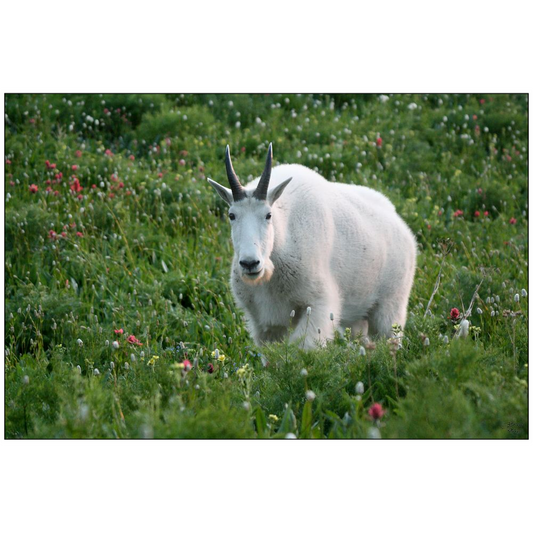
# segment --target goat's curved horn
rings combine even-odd
[[[233,199],[235,202],[246,198],[246,193],[239,180],[233,168],[230,155],[230,149],[228,144],[226,148],[225,158],[225,162],[227,175],[233,196]]]
[[[272,165],[272,143],[270,143],[268,150],[265,167],[260,179],[259,183],[256,189],[252,195],[259,200],[266,200],[267,196],[268,188],[271,175]]]

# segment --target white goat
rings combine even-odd
[[[257,344],[281,340],[292,326],[291,341],[304,338],[303,345],[307,349],[333,338],[335,329],[351,328],[353,333],[359,332],[391,336],[394,322],[404,327],[416,260],[416,242],[414,236],[388,199],[378,192],[363,186],[331,183],[309,168],[295,164],[272,167],[272,146],[270,144],[264,171],[261,177],[242,187],[232,165],[228,145],[225,162],[231,190],[210,179],[208,181],[228,205],[234,253],[231,277],[231,285],[237,304],[245,313],[251,335]]]

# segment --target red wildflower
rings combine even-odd
[[[31,184],[29,187],[30,192],[35,194],[36,193],[38,192],[38,186],[34,184]]]
[[[78,193],[83,190],[83,188],[80,184],[79,179],[74,176],[73,175],[74,180],[71,186],[70,187],[71,190]]]
[[[450,317],[453,321],[454,320],[458,319],[460,315],[460,311],[456,308],[452,308],[450,312]]]
[[[129,156],[129,159],[132,161],[136,160],[135,159],[135,157],[133,154]]]
[[[81,201],[83,199],[83,195],[81,194],[80,193],[77,197],[77,199]]]
[[[516,224],[517,221],[514,217],[509,220],[509,224],[513,225]]]
[[[378,137],[376,140],[376,144],[379,148],[380,147],[382,146],[382,142],[383,142],[381,137]]]
[[[158,173],[158,178],[162,178],[163,177],[163,173],[161,172]],[[181,160],[180,163],[181,165]]]
[[[122,335],[124,332],[125,331],[121,328],[119,329],[114,330],[114,333],[120,335]]]
[[[183,361],[184,369],[186,372],[190,370],[192,367],[192,366],[191,362],[187,359],[186,359]]]
[[[57,240],[57,233],[53,230],[49,230],[49,238],[53,240]]]
[[[474,213],[474,217],[478,217],[480,216],[480,212],[479,211],[475,211]]]
[[[110,149],[106,149],[105,151],[105,155],[110,157],[114,155],[112,151]]]
[[[92,186],[92,189],[96,189],[97,187],[97,185],[96,184],[92,184],[91,188]]]
[[[485,99],[480,99],[479,102],[482,106],[485,102]]]
[[[212,373],[214,372],[214,367],[212,363],[209,363],[208,365],[207,372],[211,374]]]
[[[71,168],[74,172],[75,171],[78,169],[78,166],[74,164],[74,165],[71,166]]]
[[[484,211],[484,215],[485,217],[489,216],[489,212],[488,211]]]
[[[63,231],[62,233],[61,231],[61,237],[66,238],[67,238],[67,233]]]
[[[455,211],[453,215],[454,217],[458,217],[463,215],[464,214],[462,210],[459,209]]]
[[[477,115],[473,114],[475,115],[472,116],[473,120],[477,120],[478,116],[477,118]]]
[[[113,198],[115,197],[115,194],[113,193],[109,193],[108,197],[112,199]]]
[[[130,335],[127,339],[127,340],[130,344],[134,344],[137,345],[142,346],[142,344],[134,335]]]
[[[10,181],[10,186],[15,186],[15,182],[14,181]]]
[[[385,412],[380,403],[374,403],[370,408],[368,412],[368,413],[374,420],[378,420],[380,419],[384,416]]]
[[[78,231],[76,234],[78,237],[82,238],[84,236],[83,233]]]
[[[5,163],[7,164],[5,165],[10,165],[11,163],[12,162],[8,159],[6,159]]]
[[[82,156],[82,152],[81,150],[77,150],[75,153],[76,157],[80,158]]]

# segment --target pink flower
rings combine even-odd
[[[121,328],[119,329],[114,330],[114,333],[118,335],[122,335],[124,332],[125,331]]]
[[[485,99],[480,99],[479,102],[481,105],[485,104]]]
[[[142,344],[134,335],[130,335],[127,339],[127,340],[130,344],[134,344],[137,345],[142,346]]]
[[[485,217],[489,216],[489,212],[488,211],[484,211],[484,215]]]
[[[31,184],[29,187],[30,192],[34,194],[38,192],[38,186],[34,184]]]
[[[57,233],[53,230],[49,230],[49,238],[52,240],[57,240]]]
[[[184,369],[187,373],[192,367],[192,366],[191,362],[187,359],[186,359],[183,361]]]
[[[77,150],[75,153],[76,157],[80,158],[82,156],[82,152],[81,150]]]
[[[514,217],[509,220],[509,224],[513,225],[516,224],[517,221]]]
[[[78,231],[76,234],[78,237],[82,238],[84,236],[83,233]]]
[[[105,155],[110,157],[114,155],[112,151],[110,149],[106,149],[105,151]]]
[[[71,190],[78,193],[83,190],[83,188],[80,184],[79,179],[74,176],[73,175],[74,180],[71,186],[70,187]]]
[[[479,211],[475,211],[474,213],[474,217],[476,217],[476,218],[480,216],[480,212]]]
[[[179,161],[179,165],[181,166],[185,166],[186,163],[184,159],[180,159]]]
[[[458,217],[463,215],[464,214],[463,211],[458,209],[458,210],[455,211],[453,215],[454,217]]]
[[[11,165],[11,161],[8,159],[6,159],[5,164],[7,165]]]
[[[456,308],[452,308],[450,312],[450,317],[453,321],[454,320],[458,319],[460,315],[460,311]]]
[[[129,156],[129,159],[132,161],[136,160],[135,159],[135,157],[133,154]]]
[[[381,147],[382,146],[382,142],[383,142],[381,137],[379,137],[376,139],[376,143],[377,147]]]
[[[380,419],[384,416],[385,412],[380,403],[374,403],[370,408],[368,412],[368,413],[374,420],[378,420]]]
[[[71,168],[74,172],[75,171],[78,169],[78,166],[74,164],[74,165],[71,166]]]

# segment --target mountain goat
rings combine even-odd
[[[243,187],[234,171],[228,146],[226,150],[225,163],[230,189],[208,179],[221,198],[228,204],[234,253],[231,275],[231,286],[237,304],[245,313],[250,333],[257,344],[280,340],[291,330],[291,340],[303,339],[303,346],[307,349],[333,338],[335,329],[342,331],[348,327],[355,333],[391,336],[393,323],[404,327],[409,296],[413,281],[416,261],[416,242],[414,236],[388,199],[378,192],[363,186],[329,182],[313,170],[297,164],[282,165],[272,168],[272,144],[270,144],[262,176]]]

